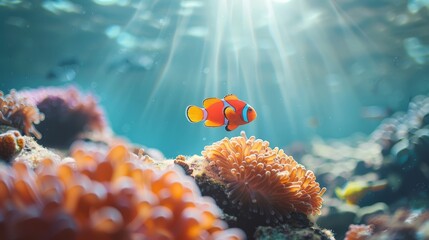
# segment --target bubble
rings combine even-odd
[[[110,38],[114,38],[118,37],[118,36],[121,32],[121,27],[117,25],[113,25],[106,28],[105,32],[106,36]]]
[[[187,30],[186,35],[193,37],[200,38],[204,38],[208,33],[208,29],[204,27],[198,26],[194,26],[196,27],[192,27]]]
[[[117,38],[117,43],[122,46],[128,48],[132,48],[136,46],[137,44],[137,40],[135,36],[131,34],[126,32],[123,32],[119,34]]]

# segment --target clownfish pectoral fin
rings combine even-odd
[[[224,110],[224,115],[227,120],[228,118],[228,121],[231,121],[233,118],[235,114],[235,110],[231,107],[226,107]]]
[[[224,98],[226,101],[235,100],[239,100],[237,96],[233,94],[229,94],[224,97]]]
[[[226,107],[224,110],[224,115],[225,117],[228,121],[228,123],[225,128],[227,131],[231,131],[237,128],[239,126],[233,123],[235,121],[233,120],[235,115],[236,114],[234,109],[231,107]]]
[[[219,102],[222,102],[222,100],[217,98],[206,98],[203,102],[203,107],[206,109],[212,105]]]
[[[225,127],[225,128],[227,131],[231,131],[237,128],[239,125],[236,125],[228,123]]]
[[[210,120],[207,120],[204,122],[205,126],[210,127],[219,127],[223,125],[223,124],[215,122]]]
[[[206,116],[207,115],[206,110],[196,106],[188,106],[186,109],[186,116],[189,122],[196,123],[194,122],[199,122],[203,120],[205,120]]]

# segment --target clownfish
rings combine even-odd
[[[237,98],[237,96],[231,94],[226,96],[222,99],[216,98],[208,98],[203,101],[203,108],[196,106],[191,105],[186,108],[186,116],[189,122],[194,123],[199,122],[204,120],[205,126],[210,127],[218,127],[225,126],[226,131],[231,131],[237,128],[238,126],[246,124],[253,121],[257,116],[256,112],[253,107],[241,100]]]

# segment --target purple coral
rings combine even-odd
[[[25,97],[30,101],[37,106],[40,111],[45,115],[45,121],[38,126],[43,135],[40,143],[49,147],[66,148],[82,133],[86,131],[91,131],[102,132],[106,127],[106,123],[103,111],[98,105],[94,96],[90,94],[85,95],[73,87],[64,88],[52,87],[23,91],[18,94]]]

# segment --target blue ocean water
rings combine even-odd
[[[0,90],[7,92],[11,89],[74,85],[86,92],[92,92],[97,95],[114,132],[140,144],[159,149],[167,156],[200,154],[204,146],[226,137],[238,136],[242,129],[249,135],[270,141],[272,146],[285,147],[297,142],[306,142],[316,137],[326,139],[347,137],[358,133],[369,134],[391,113],[406,110],[410,99],[417,95],[429,93],[428,75],[429,39],[426,28],[429,21],[428,2],[423,0],[379,1],[364,0],[360,1],[345,0],[331,1],[301,0],[103,0],[49,0],[40,1],[0,0]],[[201,105],[206,97],[221,97],[233,93],[254,107],[259,115],[256,120],[229,133],[223,128],[207,128],[202,123],[192,124],[184,117],[187,105]]]

